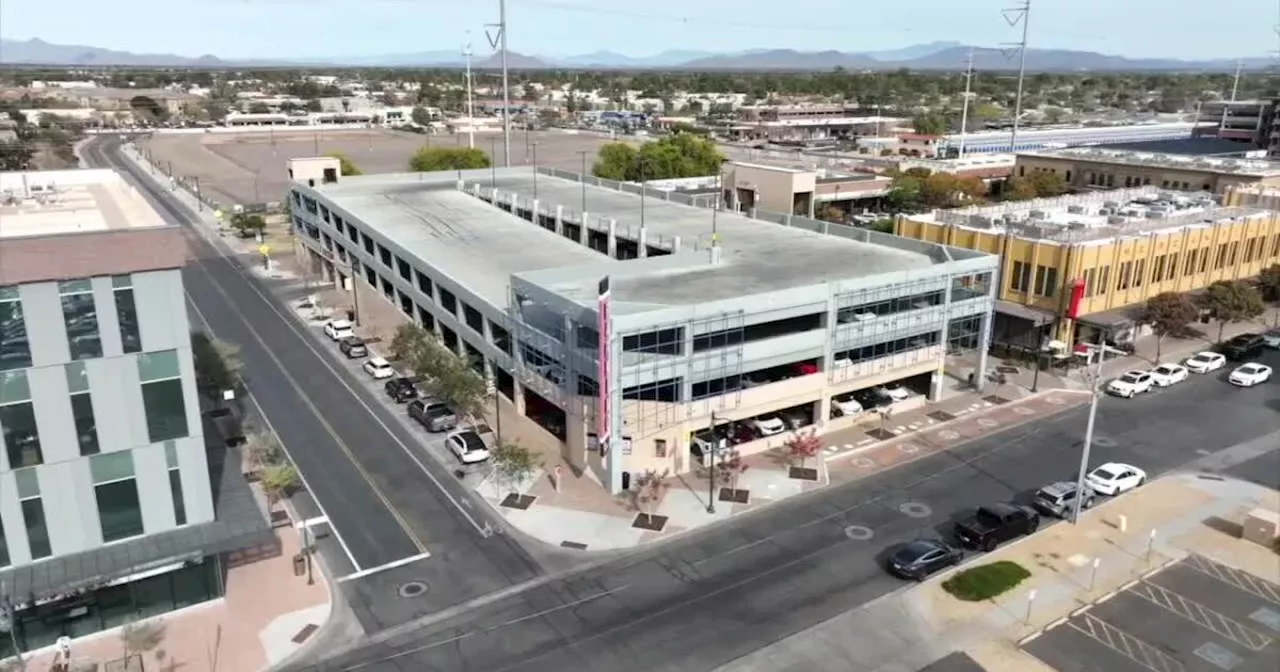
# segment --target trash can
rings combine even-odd
[[[631,481],[631,477],[630,472],[626,471],[622,471],[622,490],[630,490]]]

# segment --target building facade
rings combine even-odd
[[[17,606],[15,639],[23,650],[51,645],[58,636],[79,636],[220,595],[218,555],[229,531],[215,522],[215,503],[197,393],[181,270],[187,258],[182,231],[163,222],[140,195],[109,170],[0,173],[0,191],[5,194],[0,232],[0,583]],[[0,641],[0,658],[11,648],[8,637]]]
[[[1106,338],[1123,341],[1134,334],[1133,307],[1162,292],[1195,292],[1217,281],[1247,279],[1280,260],[1280,213],[1251,205],[1221,206],[1208,194],[1182,194],[1141,187],[1020,203],[942,211],[926,215],[900,217],[895,226],[899,235],[1002,255],[994,341],[1035,349],[1050,340],[1069,345]]]
[[[1229,188],[1254,184],[1267,187],[1280,186],[1280,162],[1257,159],[1213,158],[1082,147],[1077,148],[1021,153],[1017,155],[1014,176],[1025,176],[1039,172],[1049,172],[1061,176],[1068,188],[1084,190],[1088,189],[1101,190],[1147,186],[1174,190],[1207,192],[1221,196]]]
[[[651,470],[682,473],[696,466],[711,426],[743,428],[731,440],[743,455],[777,447],[791,435],[749,431],[770,418],[785,418],[789,428],[840,429],[874,416],[833,417],[831,398],[876,386],[904,385],[915,405],[941,394],[948,345],[978,350],[989,329],[995,257],[757,209],[755,218],[678,203],[679,194],[614,183],[587,186],[545,170],[535,178],[526,168],[451,174],[339,178],[338,185],[293,186],[298,239],[319,273],[351,291],[363,326],[386,340],[396,325],[410,320],[428,329],[492,380],[500,401],[573,464],[597,470],[614,491],[621,490],[627,474]],[[601,321],[601,282],[610,286],[608,319]],[[792,254],[802,262],[794,268],[777,260]],[[601,448],[602,431],[614,440]]]
[[[1215,101],[1203,103],[1200,107],[1198,118],[1200,124],[1196,131],[1196,137],[1213,137],[1236,141],[1250,146],[1264,149],[1268,147],[1271,125],[1274,119],[1276,102],[1271,100],[1248,100],[1246,101]]]

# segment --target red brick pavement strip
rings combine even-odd
[[[1089,394],[1070,391],[1055,391],[966,414],[956,419],[934,425],[828,459],[828,471],[833,482],[843,482],[857,479],[938,453],[974,440],[1009,430],[1018,426],[1059,414],[1088,401]]]

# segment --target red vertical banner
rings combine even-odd
[[[1073,283],[1066,317],[1073,320],[1077,319],[1080,313],[1081,305],[1086,293],[1086,281],[1083,279],[1076,279]]]
[[[596,431],[601,455],[607,454],[609,448],[612,410],[611,405],[611,339],[612,335],[611,310],[611,293],[610,280],[607,276],[599,282],[597,306],[598,320],[597,328],[598,334],[598,357],[597,376],[598,398]]]

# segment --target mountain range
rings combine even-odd
[[[918,70],[961,70],[972,52],[974,67],[979,70],[1016,70],[1019,61],[1002,49],[966,46],[957,42],[930,42],[887,51],[859,52],[824,51],[806,52],[787,49],[758,49],[729,53],[682,50],[672,50],[641,58],[606,51],[570,56],[536,56],[507,52],[509,69],[654,69],[722,71],[796,71],[913,69]],[[247,67],[462,67],[465,59],[460,51],[433,51],[301,60],[274,58],[232,60],[210,55],[196,57],[119,51],[87,46],[54,44],[35,38],[27,40],[0,39],[0,63],[15,65],[48,65],[216,68]],[[1026,68],[1033,71],[1232,71],[1240,61],[1229,59],[1207,60],[1182,60],[1171,58],[1132,58],[1086,51],[1055,49],[1027,49]],[[473,60],[472,67],[485,70],[501,67],[499,55],[494,54]],[[1243,67],[1250,70],[1272,67],[1275,60],[1261,57],[1242,60]]]

